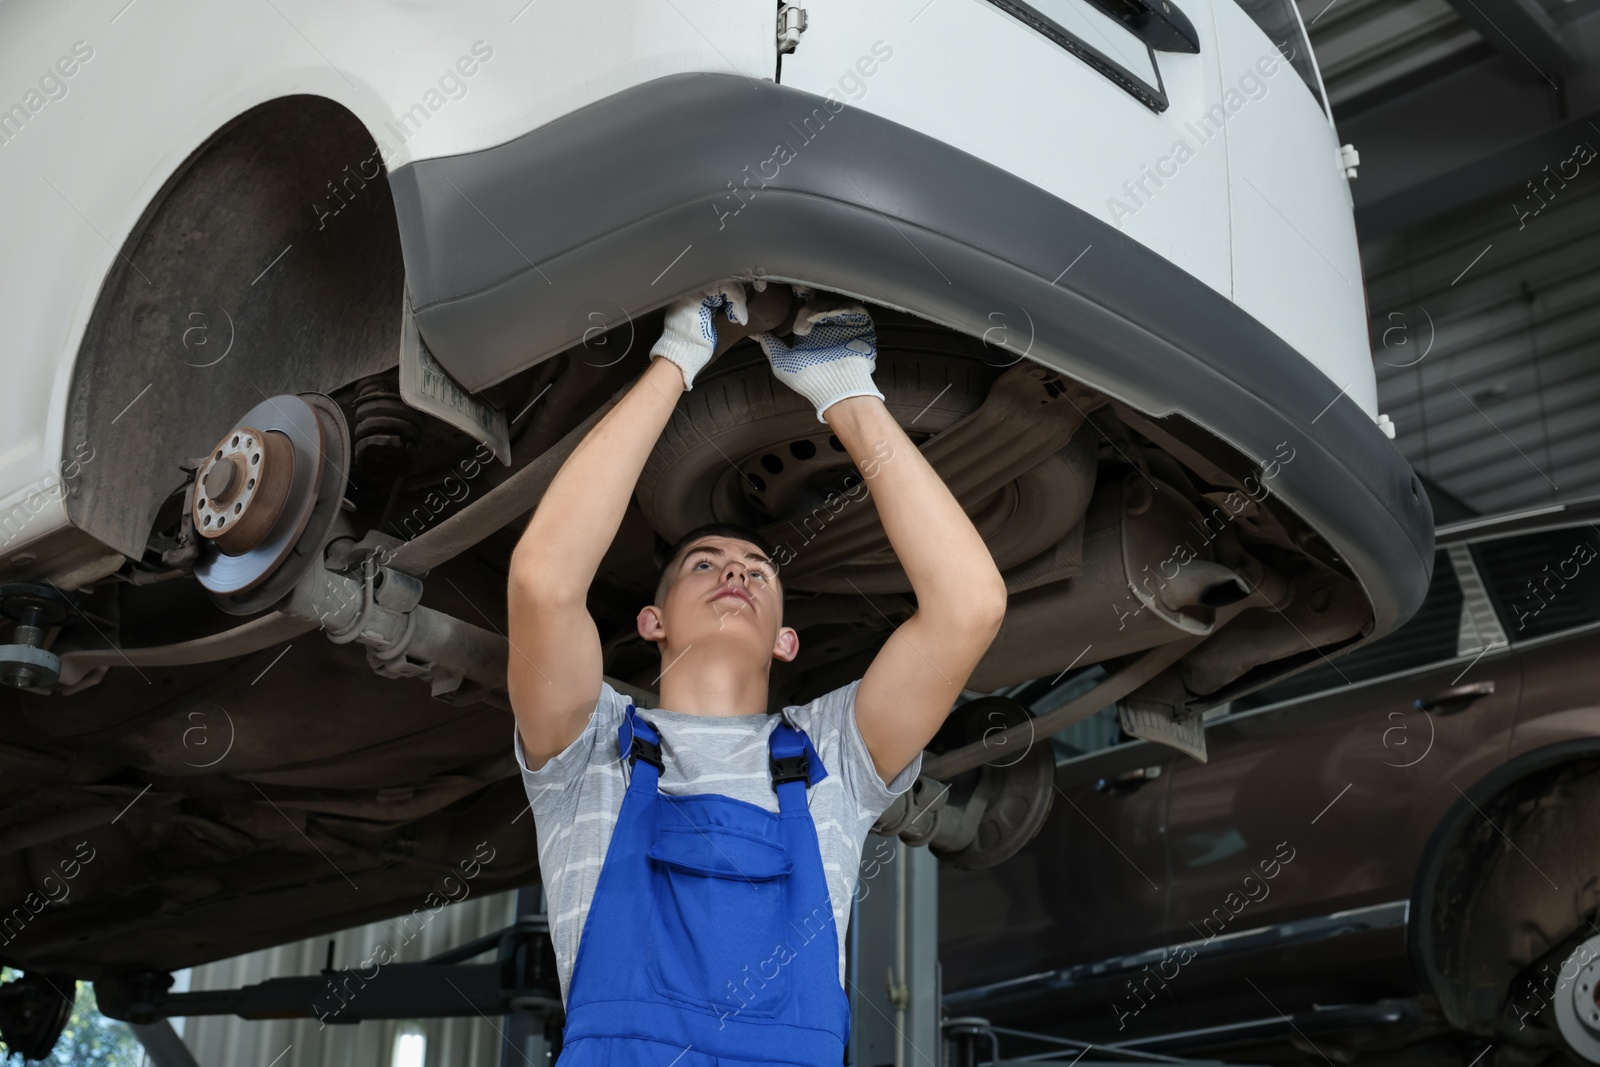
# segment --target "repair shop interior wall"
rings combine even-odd
[[[423,1020],[374,1020],[355,1025],[321,1025],[317,1019],[252,1021],[226,1015],[186,1019],[183,1038],[199,1063],[288,1067],[392,1067],[397,1039],[403,1032],[423,1035],[426,1056],[416,1066],[500,1063],[503,1020],[472,1016]],[[380,944],[390,946],[397,962],[414,963],[507,926],[515,920],[517,892],[512,891],[459,901],[431,914],[425,907],[415,916],[402,916],[193,968],[190,991],[237,988],[275,977],[318,974],[326,964],[328,940],[335,940],[334,968],[369,967]],[[351,1012],[360,1012],[360,989],[343,996]],[[330,1008],[338,1003],[331,989],[325,1001]]]
[[[1481,514],[1600,494],[1600,460],[1592,443],[1600,421],[1600,160],[1583,167],[1571,153],[1548,161],[1553,181],[1542,170],[1530,175],[1537,193],[1525,181],[1433,219],[1365,244],[1363,250],[1380,404],[1397,426],[1397,443],[1418,472]],[[1587,142],[1600,151],[1600,133]]]

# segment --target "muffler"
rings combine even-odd
[[[1250,596],[1254,587],[1235,571],[1214,560],[1213,542],[1225,529],[1229,517],[1218,509],[1209,519],[1173,487],[1135,470],[1120,479],[1105,479],[1092,498],[1085,520],[1082,572],[1078,576],[1012,595],[1003,627],[967,683],[970,690],[989,691],[1053,673],[1070,664],[1084,665],[1148,649],[1182,637],[1210,635],[1217,624],[1217,610]]]

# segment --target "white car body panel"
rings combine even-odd
[[[819,94],[833,91],[854,106],[917,129],[1012,172],[1113,225],[1229,298],[1279,335],[1334,381],[1330,403],[1340,386],[1375,419],[1376,395],[1349,188],[1337,161],[1337,139],[1320,106],[1275,46],[1232,0],[1183,0],[1203,40],[1200,54],[1156,53],[1170,108],[1158,115],[1050,39],[983,0],[890,0],[865,6],[841,0],[811,0],[809,26],[796,52],[783,60],[783,83]],[[893,58],[855,88],[847,77],[880,39],[894,49]],[[1272,72],[1252,99],[1227,95],[1265,57]],[[1201,124],[1210,107],[1245,100],[1216,130]],[[1180,140],[1193,152],[1181,165],[1167,162]],[[1158,184],[1145,176],[1158,167],[1176,173]],[[1080,249],[1062,249],[1062,268],[1072,264]],[[1072,269],[1093,270],[1092,249]],[[1269,207],[1246,182],[1272,198]]]
[[[630,86],[673,73],[710,71],[771,78],[775,65],[772,11],[729,0],[537,2],[526,6],[472,2],[419,5],[375,2],[329,6],[294,0],[237,6],[166,0],[137,0],[131,5],[23,1],[0,8],[0,108],[18,103],[78,40],[94,53],[65,82],[66,96],[46,102],[0,145],[0,197],[16,208],[0,215],[0,246],[12,251],[0,261],[0,317],[12,325],[7,389],[0,393],[0,514],[21,520],[0,537],[7,558],[66,524],[59,459],[73,450],[62,438],[73,363],[103,280],[127,237],[168,178],[223,124],[264,101],[293,94],[319,94],[343,104],[367,126],[391,169],[416,159],[485,149]],[[454,100],[439,91],[443,105],[414,128],[400,121],[479,40],[493,50]],[[89,447],[135,448],[109,427]],[[263,248],[260,260],[239,267],[253,277],[281,251]],[[155,293],[154,312],[180,320],[194,308],[164,307]]]
[[[1229,213],[1232,218],[1234,301],[1316,364],[1335,383],[1327,398],[1331,404],[1342,388],[1375,420],[1377,413],[1375,372],[1371,360],[1364,290],[1349,184],[1339,162],[1339,140],[1314,98],[1286,63],[1273,78],[1261,79],[1267,88],[1256,100],[1247,100],[1226,123],[1230,184]],[[1274,45],[1237,6],[1224,0],[1216,5],[1219,52],[1225,86],[1235,86]]]
[[[335,8],[299,0],[240,6],[168,0],[99,4],[17,0],[0,10],[0,110],[23,106],[27,119],[0,126],[0,194],[11,208],[0,217],[0,313],[11,337],[7,389],[0,393],[0,522],[0,559],[11,559],[66,524],[60,459],[84,448],[138,448],[108,424],[89,443],[63,440],[73,365],[106,273],[161,187],[219,127],[264,101],[295,94],[322,95],[347,107],[370,131],[388,167],[492,147],[626,88],[677,72],[710,71],[771,80],[776,68],[773,7],[725,0],[556,0],[406,4],[368,0]],[[1230,76],[1273,47],[1231,0],[1183,0],[1203,39],[1200,55],[1157,54],[1171,108],[1157,115],[1055,43],[981,0],[884,0],[869,5],[813,0],[797,53],[782,58],[784,84],[823,94],[881,39],[895,50],[852,104],[985,158],[1120,228],[1258,318],[1318,367],[1371,415],[1377,414],[1352,217],[1330,125],[1285,63],[1269,92],[1228,123],[1226,152],[1206,147],[1131,215],[1108,219],[1109,200],[1170,150],[1185,126],[1221,97]],[[93,53],[66,79],[50,72],[77,41]],[[238,271],[253,277],[293,251],[265,247]],[[1061,268],[1094,270],[1093,249],[1063,248]],[[153,289],[149,314],[179,321],[196,308],[167,306]],[[157,379],[127,403],[174,402]],[[1247,175],[1272,206],[1240,182]]]
[[[795,53],[783,59],[783,84],[817,93],[835,92],[852,105],[921,131],[1003,168],[1106,221],[1106,199],[1172,146],[1173,109],[1158,115],[1050,39],[983,0],[889,0],[864,6],[843,0],[815,0],[807,5],[811,23]],[[1173,182],[1122,225],[1130,235],[1223,294],[1231,296],[1228,225],[1225,153],[1202,153],[1185,168],[1182,182]],[[1157,60],[1170,97],[1177,99],[1216,96],[1217,79],[1214,49],[1195,55],[1160,53]],[[895,50],[857,97],[839,83],[880,38]],[[1209,22],[1208,0],[1184,0],[1185,11]],[[1085,249],[1061,249],[1063,270]],[[1092,249],[1071,269],[1093,270]],[[1083,151],[1083,145],[1114,146],[1111,150]],[[1072,107],[1075,100],[1093,100],[1092,107]]]

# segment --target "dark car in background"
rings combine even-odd
[[[941,870],[941,954],[946,1009],[1006,1026],[1146,1051],[1249,1055],[1295,1046],[1310,1058],[1431,1044],[1521,1049],[1524,1063],[1558,1051],[1573,1063],[1600,1062],[1600,650],[1600,500],[1442,525],[1430,590],[1417,614],[1395,633],[1205,713],[1208,762],[1126,735],[1113,706],[1054,736],[1056,801],[1042,832],[1014,858],[990,870]],[[1104,673],[1098,667],[1054,686],[1048,680],[1004,692],[1038,716],[1086,690]]]

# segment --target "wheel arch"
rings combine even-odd
[[[1463,890],[1455,876],[1477,854],[1466,835],[1476,821],[1486,820],[1499,829],[1496,819],[1549,789],[1566,775],[1584,776],[1600,772],[1600,737],[1570,739],[1538,748],[1499,765],[1472,783],[1439,821],[1422,852],[1411,894],[1408,946],[1412,967],[1425,989],[1433,993],[1451,1025],[1476,1033],[1491,1034],[1501,1006],[1498,1002],[1491,1005],[1476,999],[1464,975],[1466,949],[1475,930],[1453,942],[1440,935],[1448,929],[1468,930],[1470,918],[1482,892],[1486,871],[1474,870],[1480,876]]]
[[[180,460],[205,453],[239,413],[277,392],[327,391],[396,362],[404,281],[393,199],[376,142],[364,123],[343,104],[322,95],[295,94],[262,101],[217,128],[185,158],[146,205],[103,279],[70,372],[61,448],[67,517],[71,526],[124,555],[139,559],[160,506],[184,480]]]

